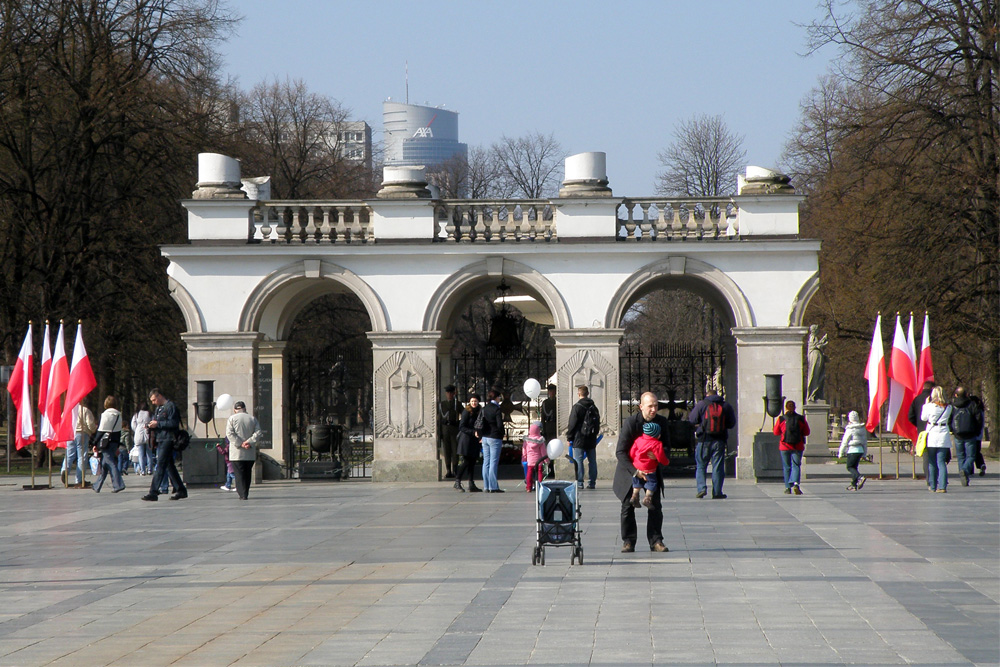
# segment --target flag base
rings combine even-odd
[[[23,490],[38,490],[49,489],[54,488],[50,485],[46,484],[26,484],[21,486]]]

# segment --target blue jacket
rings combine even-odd
[[[728,436],[728,430],[734,428],[736,424],[736,415],[734,410],[730,404],[724,401],[721,396],[715,395],[707,397],[696,405],[689,415],[688,419],[690,423],[694,424],[696,428],[696,436],[701,440],[705,439],[703,423],[707,417],[708,403],[714,403],[721,404],[723,409],[723,415],[726,431],[723,435],[712,438],[723,442],[727,442]]]

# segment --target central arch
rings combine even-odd
[[[526,290],[529,294],[547,307],[553,318],[555,329],[567,329],[571,327],[571,319],[567,306],[558,290],[540,272],[519,262],[501,257],[492,257],[465,266],[444,280],[430,298],[423,322],[423,331],[450,331],[456,313],[468,306],[470,301],[483,291],[481,287],[488,285],[492,288],[498,279],[505,278]]]

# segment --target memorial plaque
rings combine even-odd
[[[265,450],[273,448],[273,421],[272,414],[273,392],[272,363],[257,363],[257,374],[255,410],[255,415],[260,424],[263,435],[258,444],[259,449]]]

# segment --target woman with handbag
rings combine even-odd
[[[121,413],[117,408],[117,400],[112,396],[107,396],[104,402],[104,411],[101,415],[93,447],[94,456],[100,458],[101,474],[93,483],[93,488],[95,492],[99,493],[109,473],[112,475],[113,493],[121,492],[125,487],[118,466],[117,454],[121,441],[122,419]]]
[[[949,424],[952,408],[950,404],[945,401],[942,386],[934,386],[930,396],[922,408],[920,419],[926,422],[926,444],[928,467],[927,479],[929,488],[932,492],[946,493],[947,485],[947,464],[950,456],[951,442],[951,435],[949,429]]]
[[[468,472],[469,484],[468,492],[482,492],[481,488],[477,487],[474,482],[474,476],[475,464],[481,449],[481,442],[475,431],[475,423],[481,409],[479,405],[479,395],[470,395],[460,418],[456,453],[462,457],[462,464],[457,468],[454,488],[459,491],[465,491],[462,485],[462,479]]]

